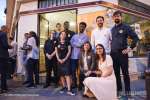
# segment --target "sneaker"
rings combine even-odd
[[[66,88],[65,86],[64,88],[63,88],[59,91],[61,94],[65,92]]]
[[[67,91],[67,94],[73,96],[76,94],[71,91]]]

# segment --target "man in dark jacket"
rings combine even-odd
[[[54,75],[54,82],[56,86],[58,81],[57,70],[57,62],[55,54],[55,50],[56,38],[55,40],[54,35],[56,32],[52,30],[49,34],[49,38],[45,41],[44,48],[45,59],[46,71],[46,82],[44,86],[44,88],[47,88],[50,84],[51,79],[52,81],[51,77],[51,73],[53,69]]]
[[[10,48],[11,48],[8,44],[7,36],[7,32],[8,30],[6,26],[2,26],[1,28],[0,35],[0,67],[1,81],[1,93],[8,91],[7,90],[7,81],[6,83],[7,79],[6,81],[7,76],[6,78],[7,74],[8,60],[9,55],[8,50]]]
[[[113,60],[113,66],[116,78],[117,88],[117,95],[119,96],[123,94],[123,95],[125,94],[126,95],[130,95],[130,80],[128,68],[128,54],[135,46],[136,48],[136,46],[138,39],[137,34],[133,31],[129,25],[123,23],[122,20],[122,13],[120,11],[116,11],[113,15],[113,17],[115,24],[111,31],[112,33],[111,51],[111,55]],[[124,79],[125,87],[125,93],[122,93],[122,84],[120,74],[120,68],[121,68]],[[131,42],[130,48],[127,41],[128,37],[130,37],[132,40],[132,44]]]

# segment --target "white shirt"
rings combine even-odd
[[[104,28],[100,28],[102,29],[97,28],[92,31],[91,38],[91,44],[93,49],[95,50],[95,46],[98,44],[102,44],[104,47],[106,51],[106,53],[110,53],[110,48],[111,34],[110,29],[106,28],[102,27]]]
[[[15,57],[17,54],[17,43],[14,41],[12,41],[10,45],[13,47],[10,49],[8,49],[9,55],[9,57]]]
[[[87,59],[87,55],[86,54],[83,56],[84,60],[84,70],[88,70]]]
[[[32,37],[28,39],[27,44],[28,46],[29,44],[32,48],[33,49],[29,51],[27,55],[27,59],[31,58],[35,59],[39,59],[39,50],[37,46],[36,47],[36,42],[34,38],[35,37]]]

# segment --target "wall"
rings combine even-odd
[[[24,39],[24,33],[31,31],[31,30],[36,32],[37,34],[37,25],[38,19],[36,18],[38,18],[37,14],[33,14],[35,15],[31,15],[21,16],[18,23],[18,68],[17,72],[20,73],[22,73],[22,69],[23,65],[21,58],[22,58],[22,52],[19,48],[23,45]],[[38,2],[36,1],[28,3],[26,3],[21,5],[20,11],[34,10],[37,9],[38,5]]]

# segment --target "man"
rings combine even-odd
[[[85,22],[80,22],[79,27],[79,34],[77,34],[72,37],[70,42],[71,42],[72,49],[71,58],[71,67],[72,73],[73,87],[76,87],[77,85],[76,71],[78,66],[78,62],[80,53],[80,49],[83,44],[88,41],[89,41],[89,39],[85,32],[86,26],[87,26]]]
[[[70,41],[73,35],[75,35],[75,32],[74,32],[70,30],[69,29],[70,26],[68,21],[65,21],[64,24],[64,30],[67,35],[68,40]]]
[[[113,66],[116,78],[117,86],[117,95],[119,96],[123,93],[122,91],[122,87],[120,73],[120,68],[121,68],[124,80],[125,86],[125,93],[122,95],[126,94],[124,95],[130,95],[130,81],[128,67],[128,52],[129,52],[135,47],[138,40],[138,38],[136,34],[131,28],[130,26],[123,23],[122,20],[122,13],[120,11],[116,11],[116,13],[115,11],[113,15],[113,19],[115,23],[115,24],[111,31],[112,33],[111,51],[111,55],[113,60]],[[132,42],[129,49],[128,45],[127,40],[129,36],[132,40]]]
[[[102,44],[103,45],[105,49],[107,54],[110,54],[110,46],[111,34],[110,30],[104,27],[104,17],[103,16],[99,16],[96,18],[96,22],[98,27],[92,31],[91,38],[91,42],[92,48],[95,52],[95,46],[98,44]]]
[[[54,82],[56,87],[58,83],[57,67],[57,61],[55,53],[55,49],[56,39],[54,37],[55,31],[52,30],[49,34],[49,38],[45,41],[44,48],[45,59],[46,69],[46,82],[44,86],[44,88],[46,88],[50,85],[50,81],[52,81],[51,76],[52,71],[53,69],[54,75]]]
[[[7,74],[8,60],[9,55],[8,50],[8,49],[12,47],[8,45],[7,34],[8,29],[7,28],[6,26],[2,26],[1,28],[0,35],[0,67],[1,81],[1,93],[3,93],[7,91],[7,79],[6,81],[7,76],[6,78]]]
[[[59,23],[56,24],[56,29],[55,36],[54,36],[56,39],[59,38],[59,35],[62,29],[61,28],[61,24]]]

